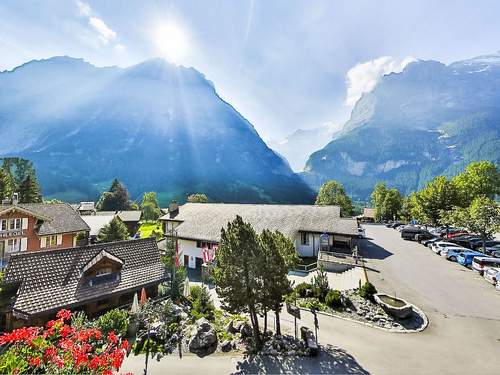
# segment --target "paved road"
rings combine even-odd
[[[290,358],[280,359],[244,358],[240,356],[212,356],[202,359],[192,356],[181,359],[170,357],[152,365],[152,373],[193,373],[202,370],[204,374],[243,372],[248,373],[342,373],[405,374],[500,374],[500,293],[476,274],[454,263],[448,262],[417,243],[402,240],[397,231],[380,226],[369,225],[365,227],[368,239],[363,243],[369,267],[368,277],[380,291],[394,293],[423,308],[430,320],[429,326],[424,332],[416,334],[405,334],[389,333],[355,323],[323,316],[319,318],[320,327],[319,340],[324,346],[333,345],[318,359]],[[121,372],[132,370],[139,374],[141,367],[141,358],[128,358]],[[285,331],[293,333],[293,320],[284,313],[282,324]],[[313,327],[311,314],[303,313],[301,324]]]

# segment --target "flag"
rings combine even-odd
[[[204,246],[202,250],[202,255],[204,263],[206,263],[210,261],[210,256],[209,251],[207,246]]]
[[[179,250],[179,246],[178,239],[176,239],[175,250],[175,263],[176,267],[180,267],[180,257],[181,255]]]

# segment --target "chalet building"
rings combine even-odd
[[[263,229],[278,230],[288,237],[294,242],[296,250],[300,256],[317,256],[320,249],[348,254],[352,254],[356,239],[358,226],[356,220],[340,218],[340,208],[336,206],[290,205],[240,204],[188,203],[181,206],[169,208],[169,213],[160,218],[163,223],[164,229],[167,236],[174,228],[178,239],[178,251],[182,254],[181,263],[190,268],[199,268],[203,263],[203,249],[217,247],[220,240],[221,229],[235,219],[237,215],[241,216],[245,222],[249,222],[259,234]]]
[[[356,217],[358,221],[366,223],[371,223],[375,222],[375,209],[373,208],[364,208],[363,213],[360,215],[359,215]]]
[[[83,311],[91,317],[110,309],[132,303],[134,293],[140,293],[144,287],[148,297],[156,297],[158,285],[167,279],[155,239],[141,239],[64,249],[60,251],[44,251],[16,254],[12,256],[4,274],[2,300],[3,328],[8,330],[25,325],[40,325],[53,318],[55,313],[62,308]]]
[[[99,234],[102,229],[107,225],[111,223],[115,216],[111,214],[112,215],[86,215],[81,217],[83,221],[87,224],[90,229],[89,236],[89,244],[93,244],[97,243]]]
[[[128,230],[131,236],[134,236],[137,232],[140,226],[140,222],[142,214],[141,210],[124,210],[120,211],[97,211],[94,215],[101,216],[116,216],[124,223]]]
[[[17,202],[16,196],[9,202],[4,201],[0,206],[0,256],[2,269],[11,255],[20,252],[31,252],[43,250],[53,250],[73,247],[77,245],[77,237],[79,233],[88,234],[89,228],[78,213],[74,211],[70,205],[63,203],[38,203],[22,204]]]

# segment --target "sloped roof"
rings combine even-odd
[[[81,202],[78,208],[79,211],[91,211],[95,210],[95,202]]]
[[[363,217],[368,218],[375,218],[375,209],[373,208],[364,208],[363,215]]]
[[[115,215],[119,217],[123,222],[136,222],[140,221],[142,213],[140,210],[130,210],[126,211],[97,211],[96,214],[98,216],[104,216]]]
[[[93,236],[97,236],[102,228],[113,220],[115,216],[113,215],[85,215],[81,217],[83,221],[87,224],[90,229],[90,235]]]
[[[108,295],[117,292],[141,287],[148,284],[163,281],[166,276],[155,239],[132,240],[52,251],[41,251],[12,255],[5,271],[4,284],[20,284],[13,308],[18,311],[30,315],[50,312],[63,307],[69,307],[96,298],[104,298]],[[91,286],[83,282],[81,270],[103,251],[123,261],[120,281]]]
[[[245,221],[251,223],[255,230],[260,233],[263,229],[278,230],[292,239],[299,231],[342,234],[353,236],[357,235],[357,220],[340,218],[340,208],[336,206],[290,205],[244,204],[199,203],[187,203],[179,207],[179,212],[173,219],[168,215],[163,216],[162,220],[183,221],[176,229],[179,237],[184,238],[219,242],[221,228],[226,227],[229,222],[234,220],[238,214]]]
[[[0,211],[1,211],[11,208],[20,208],[26,211],[32,212],[34,216],[51,219],[49,220],[44,220],[38,231],[38,235],[46,235],[87,231],[90,229],[78,213],[68,203],[36,203],[22,204],[20,203],[16,205],[9,204],[7,205],[0,205]]]

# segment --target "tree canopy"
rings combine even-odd
[[[452,179],[452,183],[456,186],[459,199],[459,205],[463,207],[469,206],[476,197],[484,196],[493,199],[495,196],[500,194],[500,174],[496,165],[489,161],[471,162],[463,172],[459,174]]]
[[[156,192],[148,192],[143,195],[141,206],[142,216],[143,220],[152,221],[157,220],[161,215],[161,210],[158,203],[157,196]]]
[[[2,165],[0,168],[0,200],[12,197],[13,193],[19,193],[19,203],[37,203],[42,201],[41,189],[36,176],[36,172],[31,161],[20,158],[4,158],[2,161]]]
[[[190,194],[187,198],[187,202],[192,203],[208,203],[209,201],[209,200],[206,194],[200,193],[192,193],[194,194]]]
[[[350,198],[346,193],[343,185],[338,182],[334,180],[329,180],[322,185],[319,190],[316,200],[315,205],[336,205],[340,206],[340,210],[341,216],[346,217],[352,216],[353,210],[353,206],[352,202]]]
[[[396,188],[388,189],[384,183],[377,183],[371,195],[372,203],[375,209],[375,221],[389,220],[393,220],[399,216],[402,208],[403,203],[403,199],[400,193]]]
[[[103,211],[109,211],[132,210],[132,203],[129,196],[129,193],[125,187],[121,182],[116,179],[114,179],[112,183],[108,192],[104,192],[97,203],[97,209]]]
[[[129,238],[129,234],[128,230],[126,226],[118,217],[114,217],[111,222],[103,227],[100,231],[98,235],[98,242],[111,242],[127,240]]]

